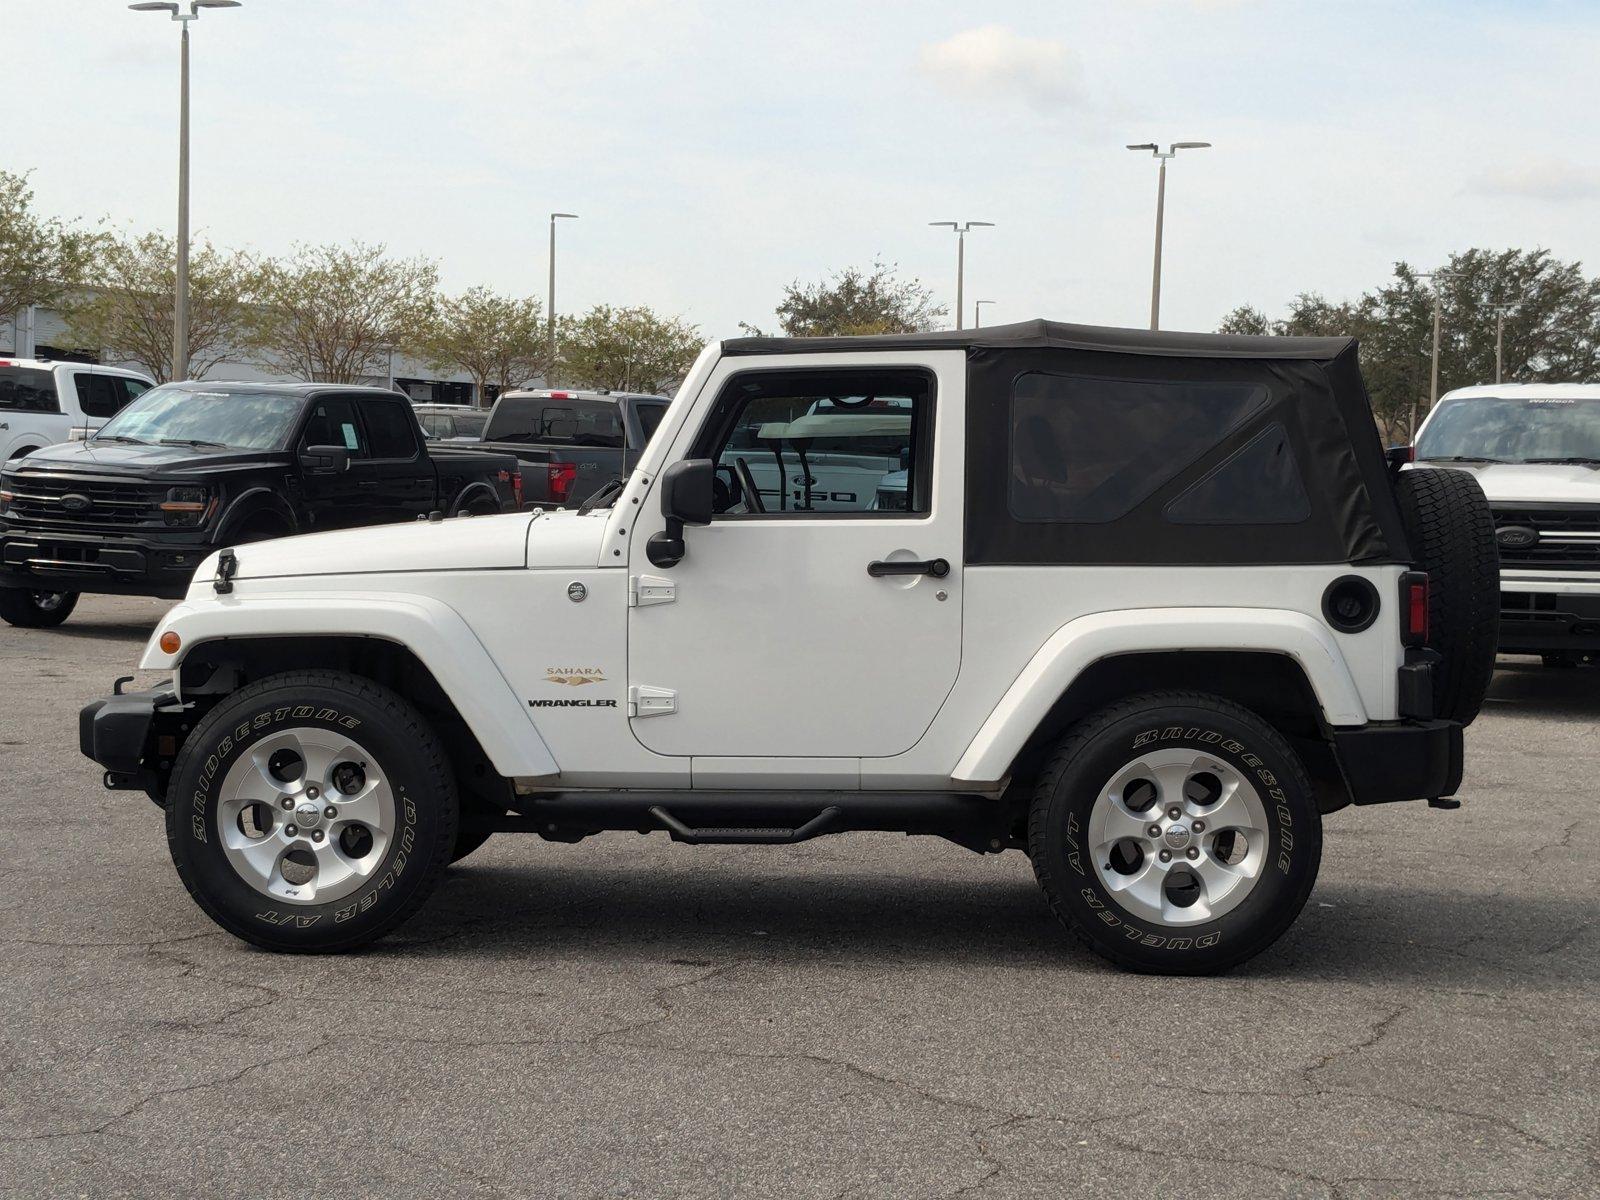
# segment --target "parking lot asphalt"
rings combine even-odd
[[[129,671],[163,604],[90,597],[59,631],[0,630],[0,1195],[846,1197],[1600,1195],[1599,670],[1556,672],[1517,662],[1498,674],[1486,713],[1470,730],[1463,809],[1452,814],[1409,803],[1330,816],[1320,881],[1299,924],[1268,954],[1218,980],[1158,979],[1115,972],[1056,928],[1022,854],[980,857],[941,841],[859,833],[788,848],[694,848],[618,833],[567,847],[504,834],[454,869],[421,915],[366,954],[287,958],[253,950],[213,927],[186,896],[169,863],[159,812],[139,793],[107,793],[76,748],[76,710]]]

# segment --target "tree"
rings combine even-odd
[[[175,240],[165,234],[150,233],[140,236],[106,237],[94,258],[94,283],[60,302],[75,344],[95,348],[113,361],[136,362],[161,383],[171,379],[175,296]],[[262,270],[248,253],[221,250],[203,242],[190,251],[189,344],[191,377],[200,378],[225,358],[249,356],[255,343]]]
[[[1310,293],[1295,298],[1286,317],[1276,321],[1245,305],[1225,317],[1221,331],[1284,334],[1348,334],[1360,339],[1363,371],[1378,421],[1392,434],[1409,436],[1428,401],[1431,389],[1434,288],[1438,290],[1441,320],[1439,394],[1458,387],[1494,381],[1496,306],[1505,305],[1503,378],[1508,381],[1584,381],[1600,377],[1600,280],[1585,278],[1580,264],[1559,262],[1544,250],[1469,250],[1455,254],[1426,281],[1408,262],[1395,263],[1391,279],[1356,300],[1337,304]]]
[[[17,175],[0,169],[0,322],[12,320],[28,306],[56,306],[84,277],[96,246],[97,236],[53,218],[39,218],[32,210],[33,194],[26,174]]]
[[[639,392],[664,393],[678,384],[689,370],[702,348],[703,338],[697,328],[677,318],[661,317],[647,307],[616,308],[599,304],[582,315],[560,318],[556,374],[565,385]]]
[[[788,336],[842,336],[922,332],[934,328],[946,314],[946,309],[933,303],[932,292],[918,280],[898,278],[895,265],[874,260],[870,270],[847,268],[816,284],[803,285],[797,280],[788,285],[776,310],[782,332]],[[760,331],[748,325],[742,327],[750,334],[760,336]]]
[[[350,383],[379,372],[393,346],[423,343],[433,318],[438,277],[435,263],[423,258],[393,259],[386,256],[386,247],[357,242],[347,246],[299,246],[288,260],[267,263],[263,271],[261,324],[258,346],[264,365],[316,381]]]
[[[532,377],[548,373],[548,346],[541,303],[535,299],[519,299],[500,295],[480,285],[440,303],[436,322],[422,346],[432,366],[441,371],[458,366],[472,377],[480,404],[486,401],[488,385],[493,384],[504,390],[522,385]]]

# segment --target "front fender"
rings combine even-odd
[[[174,607],[158,625],[139,664],[142,669],[176,672],[185,657],[207,643],[256,637],[373,637],[403,645],[429,669],[477,738],[497,771],[506,777],[553,776],[560,770],[522,700],[516,695],[470,626],[457,611],[437,599],[413,595],[380,597],[330,592],[311,595],[278,594],[249,598],[190,599]],[[175,655],[162,651],[159,640],[167,633],[176,633],[181,643]]]
[[[993,783],[1002,780],[1026,742],[1074,680],[1094,662],[1120,654],[1171,651],[1256,651],[1289,655],[1301,666],[1330,726],[1363,725],[1368,718],[1357,686],[1332,634],[1319,621],[1289,609],[1187,608],[1128,610],[1085,615],[1060,628],[1033,657],[996,706],[955,767],[952,777],[958,782]]]

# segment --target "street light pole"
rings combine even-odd
[[[981,328],[981,312],[982,306],[995,304],[995,300],[985,299],[981,299],[974,302],[974,328]]]
[[[1449,279],[1444,272],[1427,272],[1416,275],[1417,280],[1430,280],[1433,290],[1432,327],[1432,342],[1430,378],[1429,412],[1435,407],[1438,400],[1442,321],[1442,299],[1440,285]],[[1409,437],[1414,440],[1417,427],[1417,406],[1414,399],[1411,410]]]
[[[1507,313],[1513,310],[1514,305],[1507,303],[1502,303],[1492,306],[1496,316],[1495,359],[1495,382],[1498,386],[1503,380],[1503,337],[1505,318]]]
[[[556,319],[555,296],[556,270],[556,223],[558,219],[577,219],[577,214],[558,212],[552,212],[549,217],[548,281],[547,296],[547,351],[548,363],[546,371],[546,384],[554,382],[549,377],[554,369],[556,350]]]
[[[1158,200],[1156,210],[1151,302],[1150,330],[1158,330],[1159,321],[1164,225],[1164,199],[1168,160],[1172,159],[1180,149],[1207,148],[1212,144],[1205,142],[1174,142],[1164,154],[1156,143],[1127,145],[1128,149],[1136,151],[1149,150],[1160,163],[1158,178]]]
[[[190,238],[189,189],[190,167],[190,80],[189,23],[198,18],[201,9],[240,7],[242,0],[190,0],[187,12],[182,11],[179,4],[170,0],[150,0],[128,5],[133,11],[165,11],[181,25],[178,202],[174,307],[173,376],[175,380],[187,379],[189,372],[189,260]]]
[[[955,312],[956,316],[956,329],[960,331],[963,327],[964,305],[964,243],[965,235],[969,230],[979,227],[993,227],[994,223],[983,221],[968,221],[964,223],[952,221],[929,222],[932,227],[949,227],[958,234],[958,264]]]

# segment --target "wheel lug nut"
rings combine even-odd
[[[1171,851],[1164,849],[1159,852],[1159,860],[1164,863],[1170,861],[1171,857]]]
[[[324,834],[322,830],[312,830],[311,837],[314,842],[319,842],[323,840]]]
[[[318,799],[320,795],[319,789],[314,785],[308,787],[306,791],[307,797],[312,800]]]
[[[334,819],[337,815],[337,810],[331,805],[324,808],[324,816],[329,819]]]
[[[1186,851],[1186,855],[1189,859],[1193,860],[1198,858],[1199,854],[1198,848],[1192,846]]]
[[[1204,831],[1205,825],[1203,821],[1197,820],[1192,823],[1193,832],[1200,833]]]
[[[286,810],[292,810],[294,806],[294,802],[292,798],[288,797],[284,797],[280,802],[281,807]]]
[[[1157,824],[1151,824],[1147,829],[1147,834],[1152,838],[1158,838],[1161,833],[1161,827]]]
[[[287,836],[292,837],[297,836],[299,831],[297,826],[291,823],[286,825],[284,831]]]
[[[1173,805],[1167,810],[1167,814],[1170,819],[1175,820],[1179,819],[1182,814],[1180,807]]]

